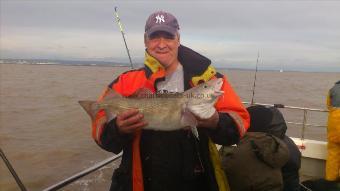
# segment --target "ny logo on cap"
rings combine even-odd
[[[164,17],[163,15],[158,15],[154,18],[156,18],[156,23],[158,23],[165,22]]]

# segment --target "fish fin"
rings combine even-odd
[[[146,88],[141,88],[137,90],[136,89],[135,93],[134,93],[130,96],[128,97],[131,98],[150,98],[150,96],[154,94],[150,89]]]
[[[189,111],[185,109],[184,109],[182,113],[181,121],[181,125],[185,127],[191,127],[191,130],[194,136],[198,139],[199,139],[199,135],[198,132],[197,127],[196,127],[198,123],[194,115]]]
[[[199,140],[199,136],[198,132],[197,127],[191,127],[191,130],[193,134],[197,139],[198,140]]]
[[[88,114],[91,118],[93,121],[95,118],[95,116],[98,111],[98,106],[97,102],[93,101],[89,101],[85,100],[83,101],[78,101],[78,102]]]
[[[114,90],[110,88],[108,88],[108,89],[105,96],[103,100],[107,100],[111,98],[122,98],[123,96]]]

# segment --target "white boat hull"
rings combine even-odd
[[[300,174],[301,179],[320,178],[324,178],[325,174],[325,167],[327,155],[327,143],[328,142],[305,139],[303,140],[299,138],[295,138],[291,137],[295,143],[299,148],[302,155]]]

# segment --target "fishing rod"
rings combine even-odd
[[[256,80],[258,68],[259,53],[259,50],[258,53],[256,64],[256,68],[255,72],[254,81],[252,89],[252,98],[250,104],[250,105],[254,105],[254,98],[255,94]]]
[[[131,69],[133,69],[133,65],[130,54],[126,41],[125,37],[125,33],[124,33],[120,18],[119,17],[117,9],[117,7],[115,7],[115,14],[116,20],[121,32],[125,45],[127,53],[129,58]]]
[[[21,191],[25,191],[27,190],[22,182],[16,173],[14,169],[7,158],[6,157],[4,153],[0,147],[0,155],[3,160],[5,163],[7,167],[17,183],[21,190]]]

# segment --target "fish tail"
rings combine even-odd
[[[78,102],[88,114],[91,118],[93,120],[94,120],[97,112],[98,112],[99,108],[99,106],[97,102],[95,101],[90,101],[84,100],[86,101],[80,101]]]

